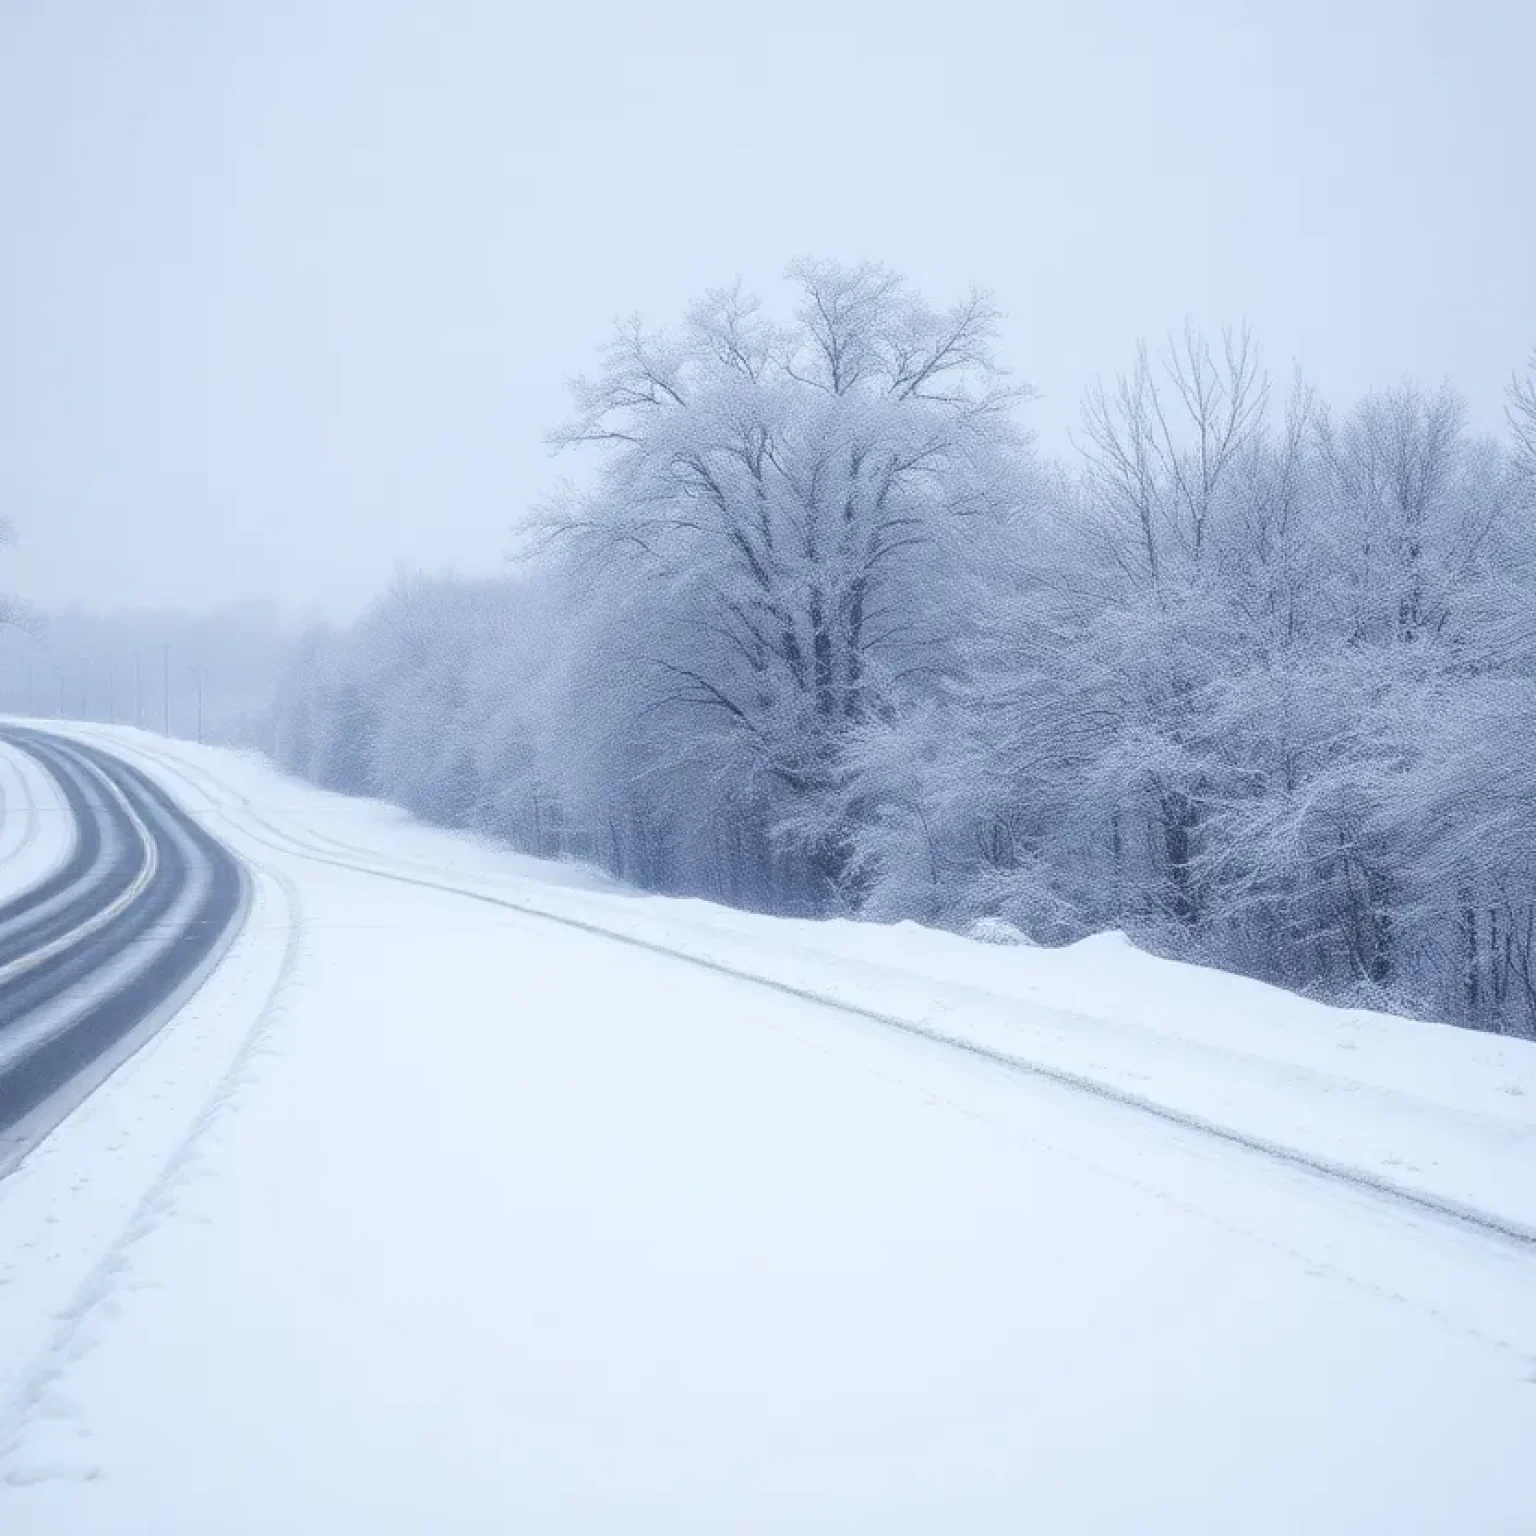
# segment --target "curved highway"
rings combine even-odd
[[[0,1176],[7,1172],[76,1105],[162,1025],[220,958],[246,910],[246,883],[241,863],[142,774],[108,753],[62,737],[22,727],[0,727],[0,742],[33,758],[56,783],[76,832],[67,858],[41,882],[0,904]]]

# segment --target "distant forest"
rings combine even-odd
[[[1005,372],[994,348],[999,313],[985,294],[935,308],[887,269],[804,262],[790,270],[795,305],[782,319],[738,289],[710,293],[674,330],[621,327],[574,396],[555,445],[595,460],[588,478],[519,525],[505,580],[403,580],[350,629],[311,631],[277,692],[271,737],[282,764],[332,790],[382,795],[437,823],[482,830],[537,855],[587,859],[642,887],[793,914],[853,913],[1062,941],[1117,926],[1148,946],[1306,991],[1528,1036],[1536,1032],[1536,368],[1510,381],[1505,439],[1474,436],[1454,392],[1404,382],[1337,409],[1298,379],[1277,390],[1247,334],[1179,334],[1088,395],[1072,462],[1045,461],[1023,428],[1028,391]]]
[[[254,601],[225,603],[199,612],[171,609],[99,611],[76,606],[52,612],[33,612],[14,601],[0,615],[0,711],[29,716],[132,724],[182,737],[239,746],[268,746],[272,692],[292,650],[296,626],[271,604]]]

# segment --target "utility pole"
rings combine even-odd
[[[197,714],[196,737],[197,743],[201,746],[203,739],[203,686],[204,670],[202,665],[199,661],[196,670],[196,682]]]
[[[170,732],[170,646],[167,642],[163,647],[163,713],[164,735],[169,738]]]
[[[134,726],[142,729],[143,721],[142,701],[141,658],[139,653],[135,652],[134,659]]]
[[[115,707],[115,663],[109,660],[107,664],[107,707],[108,723],[112,725],[116,724]]]
[[[27,717],[35,717],[34,679],[34,671],[33,666],[30,662],[27,667]]]

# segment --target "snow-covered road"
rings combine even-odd
[[[57,783],[34,758],[8,744],[0,743],[0,902],[4,902],[42,882],[69,858],[76,829]]]
[[[0,1187],[0,1527],[9,1533],[502,1532],[1528,1531],[1536,1527],[1536,1250],[1142,1111],[781,990],[830,991],[873,1012],[919,1006],[955,1033],[1003,1027],[967,1006],[936,957],[970,953],[962,979],[1026,1015],[997,972],[1011,963],[1048,1006],[1036,1045],[1079,1075],[1118,1070],[1206,1118],[1252,1109],[1263,1135],[1365,1164],[1396,1136],[1468,1154],[1429,1191],[1521,1218],[1535,1051],[1443,1031],[1425,1048],[1451,1064],[1420,1084],[1370,1016],[1257,1018],[1274,1001],[1255,988],[1254,1050],[1157,1023],[1155,1002],[1073,1027],[1046,958],[900,934],[877,965],[869,936],[657,902],[311,791],[238,757],[97,731],[153,772],[256,869],[246,933],[184,1014]],[[359,863],[511,900],[769,974],[779,990],[580,929],[357,868]],[[1346,1052],[1370,1136],[1342,1145],[1319,1032],[1337,1027],[1364,1048]]]

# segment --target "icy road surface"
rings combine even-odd
[[[1003,1027],[944,989],[959,975],[1081,1076],[1120,1071],[1206,1117],[1242,1118],[1248,1088],[1265,1133],[1371,1173],[1388,1145],[1474,1150],[1424,1187],[1518,1230],[1527,1198],[1516,1162],[1530,1135],[1531,1046],[1442,1032],[1442,1090],[1413,1078],[1393,1021],[1284,1007],[1253,989],[1255,1062],[1243,1048],[1243,983],[1224,990],[1225,1023],[1178,1029],[1112,977],[1113,948],[1085,949],[1080,1032],[1061,959],[935,940],[888,931],[777,923],[640,897],[320,794],[239,758],[120,731],[90,733],[156,774],[257,872],[247,931],[185,1012],[0,1186],[0,1521],[7,1536],[341,1532],[1528,1532],[1536,1528],[1536,1246],[1120,1103],[729,974],[408,880],[431,879],[697,949],[883,1011],[909,1000],[957,1034]],[[1373,1127],[1356,1145],[1322,1109],[1342,1081]],[[1374,1067],[1324,1074],[1329,1029],[1363,1042]]]
[[[74,845],[75,829],[58,784],[33,757],[0,743],[0,902],[5,902],[39,884],[66,862]]]

